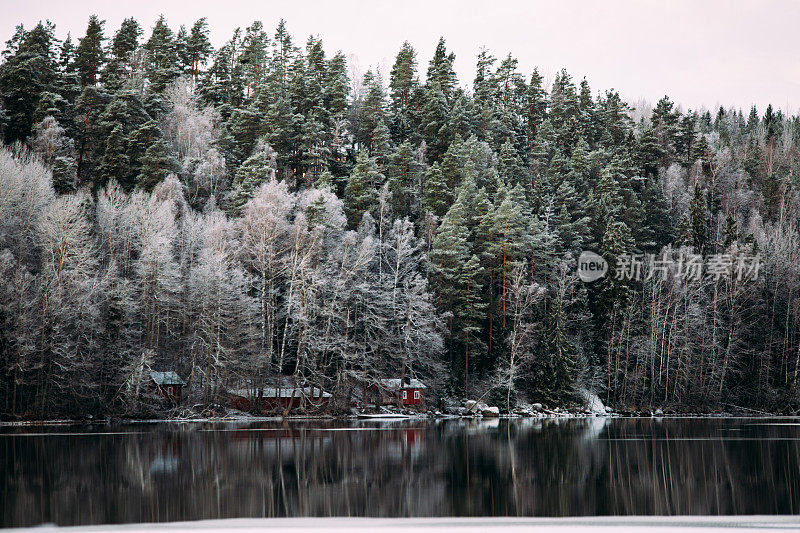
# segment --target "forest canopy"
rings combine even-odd
[[[549,84],[538,71],[520,73],[515,57],[478,53],[475,79],[458,80],[444,37],[427,65],[419,65],[413,44],[403,43],[389,73],[372,70],[352,80],[344,53],[326,51],[319,37],[296,43],[283,20],[274,31],[255,21],[214,50],[205,18],[175,29],[162,15],[151,29],[130,18],[112,31],[92,15],[83,37],[58,39],[52,22],[18,28],[4,46],[0,80],[0,412],[11,417],[149,413],[161,407],[148,390],[149,371],[177,371],[187,382],[188,405],[202,409],[223,405],[230,387],[257,390],[276,383],[324,388],[344,410],[355,393],[385,377],[417,377],[429,384],[431,396],[489,398],[510,410],[518,401],[570,406],[591,390],[614,408],[797,411],[800,362],[799,118],[775,109],[683,109],[667,97],[635,110],[613,90],[597,92],[562,69]],[[635,279],[610,275],[588,284],[579,280],[575,261],[588,249],[615,265],[630,253],[668,258],[759,257],[758,277],[666,275]]]

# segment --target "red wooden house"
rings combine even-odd
[[[151,387],[162,397],[175,404],[181,403],[182,399],[182,393],[183,387],[187,384],[173,371],[164,371],[166,372],[150,371]]]
[[[319,412],[327,409],[332,399],[332,395],[318,387],[306,387],[302,388],[288,387],[265,387],[260,391],[253,389],[237,389],[229,391],[230,404],[233,408],[243,411],[252,411],[254,406],[260,402],[260,412],[289,412],[296,409],[302,409],[309,412]]]
[[[398,378],[386,378],[378,380],[378,383],[369,387],[369,396],[375,405],[396,405],[399,403],[404,406],[410,406],[421,408],[424,404],[424,391],[427,387],[420,380],[413,378],[407,378],[403,381]]]

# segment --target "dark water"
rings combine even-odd
[[[800,510],[800,422],[795,419],[573,419],[569,420],[344,422],[161,424],[114,426],[0,428],[0,526],[22,526],[51,522],[63,525],[167,521],[238,517],[333,516],[527,516],[719,514],[797,514]]]

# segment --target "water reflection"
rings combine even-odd
[[[474,516],[507,515],[545,516],[631,514],[796,514],[800,508],[800,427],[794,420],[710,419],[589,419],[556,420],[426,421],[173,424],[134,425],[125,427],[66,427],[45,431],[28,428],[5,429],[0,435],[2,527],[52,522],[62,525],[164,521],[236,517],[333,516]]]

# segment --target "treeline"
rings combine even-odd
[[[0,157],[0,340],[3,413],[45,417],[58,413],[139,412],[148,409],[148,370],[176,370],[187,379],[192,405],[219,404],[227,386],[259,387],[279,381],[324,387],[344,406],[352,392],[382,377],[415,375],[431,383],[432,393],[486,398],[510,408],[519,398],[553,405],[574,402],[588,389],[616,407],[792,410],[798,407],[800,252],[796,211],[800,120],[769,107],[762,116],[755,109],[681,110],[665,96],[651,109],[633,109],[614,91],[596,93],[561,70],[548,85],[538,71],[523,76],[511,54],[500,60],[481,50],[471,88],[459,82],[453,69],[454,57],[441,38],[422,81],[413,46],[404,42],[387,77],[375,70],[351,80],[343,53],[328,56],[317,36],[295,46],[283,20],[273,34],[256,22],[213,51],[204,19],[174,32],[161,16],[146,38],[138,22],[129,18],[108,38],[103,22],[93,15],[83,38],[58,40],[51,22],[18,29],[6,45],[0,70],[0,125],[6,147]],[[687,253],[726,258],[761,257],[758,277],[677,275]],[[669,275],[617,280],[612,266],[631,252],[675,260]],[[597,251],[612,265],[611,274],[591,284],[579,281],[575,261],[583,249]]]

